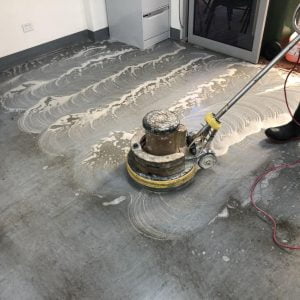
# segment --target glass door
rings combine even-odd
[[[258,62],[265,23],[269,0],[190,0],[189,15],[189,29],[188,38],[189,42],[202,46],[206,48],[255,63]]]

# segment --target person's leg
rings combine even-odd
[[[292,121],[285,125],[277,127],[270,128],[265,131],[265,134],[271,139],[277,141],[287,141],[291,139],[300,137],[300,126],[298,125],[292,120]],[[296,119],[299,124],[300,122],[300,103],[297,109],[294,114],[294,118]]]

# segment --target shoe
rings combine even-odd
[[[295,139],[300,138],[300,128],[297,124],[292,121],[291,122],[285,125],[277,127],[270,128],[265,131],[266,136],[272,140],[280,142],[283,142]]]

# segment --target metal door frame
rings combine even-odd
[[[258,14],[256,17],[256,24],[255,28],[253,46],[252,51],[225,44],[220,42],[215,41],[202,37],[193,34],[194,14],[194,8],[195,0],[189,0],[189,12],[188,35],[188,42],[194,44],[201,46],[208,49],[242,59],[253,63],[257,63],[259,59],[261,47],[264,31],[265,25],[268,9],[269,4],[269,0],[258,0]]]

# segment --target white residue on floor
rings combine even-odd
[[[211,220],[208,224],[209,225],[213,223],[216,219],[221,218],[228,218],[229,216],[229,212],[227,207],[226,207],[219,213],[218,214],[218,215]]]
[[[224,256],[222,257],[223,261],[228,262],[230,261],[230,258],[228,256]]]
[[[227,218],[229,215],[228,209],[226,206],[217,216],[217,218]]]
[[[108,206],[117,205],[126,200],[127,199],[126,196],[121,196],[109,202],[103,202],[102,205],[104,206]]]

